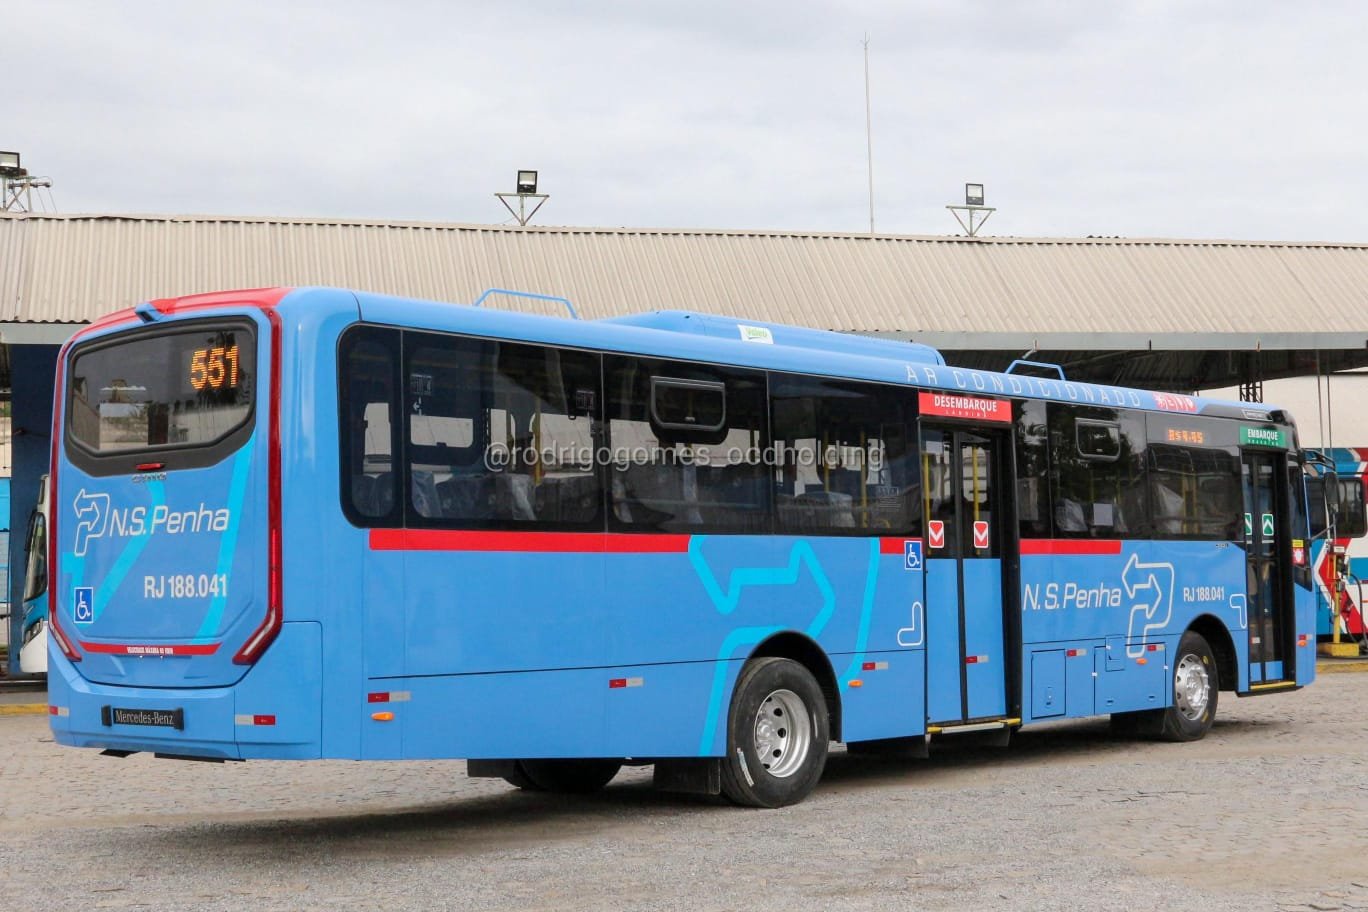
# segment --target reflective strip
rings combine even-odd
[[[617,689],[637,687],[643,686],[645,680],[641,677],[633,677],[629,678],[620,678],[610,679],[609,684],[609,689]]]
[[[70,713],[69,707],[61,706],[49,705],[48,709],[49,715],[60,717],[69,717]]]
[[[1066,655],[1068,657],[1076,657],[1088,655],[1089,650],[1085,648],[1076,648],[1067,650]]]
[[[242,726],[274,726],[276,723],[276,716],[271,714],[239,714],[234,716],[235,725]]]
[[[965,660],[966,664],[986,664],[989,660],[989,655],[975,655],[973,656],[968,656]]]
[[[367,698],[367,703],[378,703],[407,702],[411,700],[411,692],[407,691],[396,691],[392,692],[376,692],[368,693]]]
[[[1160,651],[1164,648],[1162,643],[1158,643],[1156,644],[1147,644],[1147,650],[1151,652]]]
[[[864,662],[862,665],[862,671],[868,671],[887,670],[888,666],[887,661],[877,661],[873,662]]]
[[[133,644],[93,643],[84,641],[79,644],[83,650],[89,653],[137,656],[185,656],[214,655],[221,644],[151,644],[147,645]]]

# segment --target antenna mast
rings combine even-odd
[[[869,36],[867,32],[863,38],[866,114],[867,167],[868,177],[869,213],[870,235],[875,234],[874,199],[874,191],[872,161],[872,132],[869,67]]]

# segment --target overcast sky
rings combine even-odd
[[[20,151],[31,173],[51,176],[59,212],[239,214],[498,223],[509,218],[492,193],[512,189],[516,168],[537,168],[550,198],[535,224],[862,232],[869,229],[862,35],[870,34],[875,218],[879,232],[950,235],[958,230],[944,205],[962,201],[964,181],[983,182],[996,212],[983,233],[1024,236],[1112,236],[1368,241],[1368,4],[1357,2],[1083,2],[632,0],[449,2],[4,0],[2,149]]]

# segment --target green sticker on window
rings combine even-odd
[[[1284,449],[1288,447],[1287,431],[1278,429],[1241,426],[1240,431],[1240,441],[1243,446],[1256,446],[1275,447]]]

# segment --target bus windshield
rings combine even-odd
[[[72,362],[68,418],[69,438],[92,455],[112,455],[159,448],[209,445],[219,441],[247,423],[252,409],[256,379],[253,332],[249,324],[199,324],[192,328],[122,339],[116,344],[98,344],[77,353]]]
[[[41,512],[35,512],[31,518],[26,545],[26,552],[28,556],[23,601],[28,602],[44,594],[47,588],[47,563],[46,518]]]

